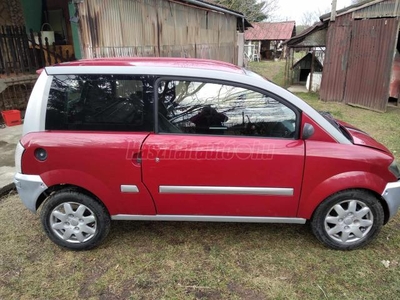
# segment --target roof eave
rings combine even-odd
[[[296,48],[296,42],[299,43],[303,41],[307,36],[312,34],[320,30],[322,30],[328,27],[328,22],[320,22],[315,24],[298,35],[295,36],[283,42],[283,44],[287,44],[289,46],[293,48]],[[314,46],[317,47],[319,46]]]
[[[358,10],[366,7],[374,5],[381,2],[386,1],[384,0],[374,0],[376,1],[367,2],[363,2],[356,4],[351,5],[342,9],[337,11],[336,17],[344,15]],[[320,20],[324,22],[330,20],[331,16],[331,12],[330,12],[320,16]]]
[[[220,12],[236,16],[236,17],[243,18],[245,19],[247,23],[251,25],[245,18],[245,17],[243,14],[243,13],[224,7],[220,6],[219,5],[206,2],[199,0],[180,0],[181,2],[185,2],[198,6],[214,10]]]

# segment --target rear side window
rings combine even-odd
[[[46,130],[83,130],[106,131],[149,131],[153,130],[153,115],[152,111],[153,95],[152,97],[153,86],[151,82],[143,77],[138,76],[116,75],[56,75],[53,79],[49,95],[46,116]]]

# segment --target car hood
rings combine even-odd
[[[373,148],[391,154],[391,153],[387,147],[377,141],[368,134],[365,132],[348,123],[338,120],[335,121],[346,130],[352,138],[355,145],[358,145]]]

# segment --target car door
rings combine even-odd
[[[298,138],[299,114],[293,107],[276,97],[247,88],[230,84],[183,80],[170,80],[164,79],[158,81],[158,89],[156,133],[149,135],[142,146],[142,167],[143,181],[149,190],[156,204],[158,214],[165,215],[256,216],[281,217],[295,217],[299,200],[304,162],[304,142]]]

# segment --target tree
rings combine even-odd
[[[313,11],[308,11],[304,12],[301,19],[301,23],[298,25],[303,25],[310,26],[312,25],[319,20],[319,15],[317,12]]]
[[[242,13],[249,22],[257,22],[264,21],[270,19],[273,14],[278,8],[278,0],[266,0],[262,1],[252,0],[213,0],[214,4],[221,5],[229,9],[237,11]]]
[[[327,7],[323,9],[317,9],[312,11],[308,11],[304,12],[301,19],[301,23],[298,25],[305,25],[310,26],[319,21],[320,20],[320,16],[330,12],[330,8],[328,7]]]

